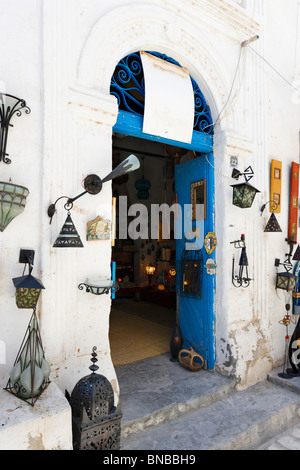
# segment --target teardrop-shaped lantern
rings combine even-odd
[[[63,248],[72,247],[76,248],[84,246],[71,218],[70,213],[68,213],[67,218],[61,230],[59,235],[54,244],[53,247],[61,247]]]
[[[0,182],[0,231],[3,232],[10,222],[17,216],[21,214],[24,210],[26,203],[26,199],[30,191],[25,187],[12,184],[13,183]]]

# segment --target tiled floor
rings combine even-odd
[[[115,366],[126,364],[158,355],[169,352],[169,348],[175,314],[172,310],[166,309],[157,305],[144,302],[125,301],[123,302],[114,302],[111,313],[110,320],[110,330],[109,334],[110,338],[111,350],[112,359]]]

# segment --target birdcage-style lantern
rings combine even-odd
[[[243,175],[245,179],[244,183],[240,183],[235,185],[230,185],[233,189],[233,199],[232,201],[235,206],[242,208],[249,208],[252,206],[256,193],[260,192],[260,191],[247,182],[252,178],[254,174],[252,168],[248,167],[243,174],[236,169],[234,169],[232,173],[232,178],[237,179]]]
[[[114,394],[112,386],[108,379],[102,375],[95,373],[100,368],[95,364],[98,361],[96,352],[97,348],[94,346],[92,354],[92,365],[90,366],[91,374],[80,379],[73,389],[70,399],[70,403],[72,411],[73,450],[118,450],[120,446],[121,420],[122,414],[118,412],[114,404]]]
[[[25,309],[35,309],[41,292],[45,288],[42,282],[31,274],[33,267],[34,254],[34,250],[20,250],[19,262],[28,265],[29,273],[26,275],[16,278],[12,279],[14,285],[16,289],[16,303],[18,308]]]

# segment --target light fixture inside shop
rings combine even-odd
[[[147,264],[149,265],[146,265],[146,272],[148,276],[149,283],[150,285],[153,276],[154,276],[156,269],[157,268],[153,265],[151,264]]]
[[[95,295],[109,294],[110,290],[114,293],[118,290],[119,290],[119,286],[117,282],[110,280],[97,280],[93,281],[88,281],[84,283],[79,284],[78,289],[81,290],[86,289],[86,292],[91,293]]]

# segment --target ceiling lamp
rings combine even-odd
[[[142,178],[136,181],[135,184],[135,188],[136,188],[138,192],[137,194],[137,198],[141,200],[147,200],[149,197],[149,190],[151,186],[151,185],[150,181],[144,178],[144,162],[145,156],[141,157],[143,162],[143,171]]]

